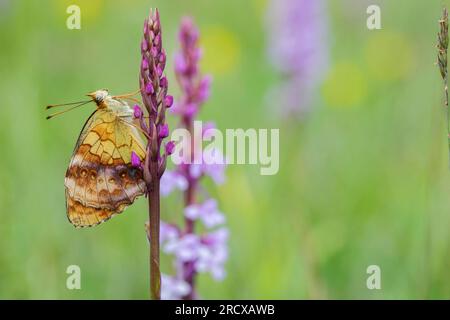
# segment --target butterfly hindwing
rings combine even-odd
[[[70,222],[77,227],[93,226],[107,220],[116,214],[120,213],[138,197],[145,193],[145,182],[143,181],[142,170],[131,165],[131,151],[135,152],[142,161],[145,157],[145,151],[142,140],[137,130],[130,124],[132,117],[123,117],[108,109],[98,109],[87,121],[78,140],[65,178],[67,213]]]

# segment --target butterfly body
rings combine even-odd
[[[110,96],[106,90],[99,90],[89,95],[96,104],[97,108],[84,125],[75,147],[65,178],[67,216],[70,222],[76,227],[82,227],[93,226],[103,222],[120,213],[139,196],[145,193],[146,188],[141,168],[133,166],[131,162],[131,153],[133,152],[143,161],[145,157],[145,150],[144,143],[137,129],[133,124],[133,111],[125,101]]]

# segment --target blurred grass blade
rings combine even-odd
[[[447,8],[444,7],[442,17],[439,21],[440,26],[440,30],[438,34],[438,42],[437,46],[438,50],[438,64],[441,76],[444,82],[444,107],[446,108],[447,122],[448,148],[449,150],[449,169],[450,167],[450,119],[448,107],[448,69],[447,65],[448,49],[448,44],[449,40],[448,35],[448,13]]]

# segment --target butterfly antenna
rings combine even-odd
[[[58,104],[54,104],[46,106],[46,110],[56,107],[72,105],[81,104],[86,102],[90,102],[92,100],[87,100],[89,101],[81,101],[68,103]]]
[[[48,120],[56,116],[70,111],[74,109],[87,104],[88,103],[92,102],[92,100],[87,100],[89,101],[78,102],[78,104],[68,109],[58,112],[57,112],[46,117],[47,121]],[[70,105],[69,103],[68,105]]]
[[[118,99],[131,97],[139,93],[140,91],[140,89],[137,90],[137,91],[130,93],[121,95],[113,96],[113,98],[118,98]]]
[[[121,99],[133,101],[134,102],[138,104],[142,103],[138,100],[139,99],[128,97],[123,98]]]

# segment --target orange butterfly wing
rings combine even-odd
[[[145,155],[144,144],[136,128],[131,125],[132,116],[123,117],[108,109],[98,109],[91,116],[86,123],[77,142],[72,158],[65,177],[67,215],[70,222],[76,227],[94,226],[107,220],[120,213],[139,196],[145,193],[145,185],[142,170],[131,165],[131,154],[133,150],[143,162]]]

